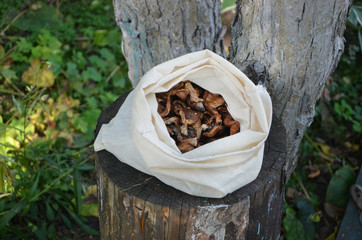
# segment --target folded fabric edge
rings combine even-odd
[[[105,146],[102,140],[102,137],[99,136],[102,136],[103,132],[103,125],[102,125],[100,130],[94,142],[93,148],[94,146],[94,151],[100,151],[105,149]]]

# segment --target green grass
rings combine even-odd
[[[89,226],[92,217],[97,216],[97,202],[87,203],[95,193],[94,158],[92,147],[93,135],[97,119],[102,110],[124,92],[131,88],[127,75],[127,66],[121,51],[121,32],[114,22],[112,1],[94,1],[84,0],[74,2],[68,1],[54,1],[50,4],[45,1],[8,1],[0,3],[1,18],[0,57],[0,216],[0,238],[28,239],[33,238],[45,239],[92,235],[98,235],[98,231]]]

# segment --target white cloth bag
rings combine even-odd
[[[165,183],[189,194],[203,197],[220,198],[253,181],[257,176],[261,168],[265,141],[270,130],[272,114],[271,98],[263,86],[257,86],[232,64],[223,58],[208,50],[204,50],[187,54],[156,66],[145,74],[137,86],[128,96],[117,114],[109,123],[102,126],[94,145],[95,151],[106,150],[114,155],[121,161],[143,172],[156,177]],[[213,93],[221,94],[226,101],[228,110],[235,120],[240,122],[240,132],[234,135],[222,138],[182,154],[177,147],[175,142],[169,135],[165,123],[157,111],[158,106],[155,93],[167,91],[181,81],[188,80]]]

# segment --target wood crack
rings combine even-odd
[[[130,190],[136,187],[140,186],[144,184],[150,180],[154,178],[155,177],[152,177],[145,179],[143,182],[135,184],[128,188],[122,189],[121,190],[125,192],[126,191]]]

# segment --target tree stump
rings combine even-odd
[[[264,157],[262,168],[256,180],[221,199],[206,198],[191,196],[165,184],[156,178],[141,172],[121,162],[110,153],[104,150],[96,153],[96,165],[98,189],[100,228],[102,239],[168,239],[172,240],[183,239],[278,239],[280,233],[282,208],[284,193],[285,178],[286,174],[282,168],[285,160],[286,147],[285,138],[286,140],[285,130],[278,118],[274,117],[269,137],[265,144]],[[114,117],[128,94],[124,94],[113,103],[100,115],[94,136],[97,136],[102,124],[107,123]]]

